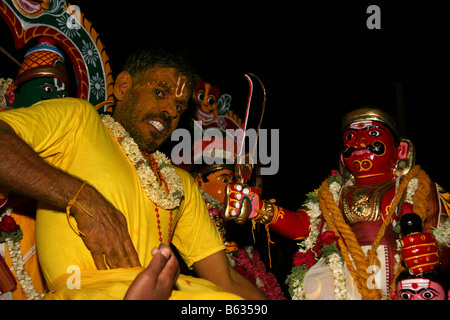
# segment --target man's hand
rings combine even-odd
[[[139,259],[128,232],[126,219],[123,214],[119,211],[110,203],[96,190],[92,187],[86,184],[81,191],[75,202],[71,207],[71,211],[77,222],[77,228],[85,235],[81,237],[90,251],[98,270],[102,270],[106,269],[106,263],[111,268],[128,268],[140,266]],[[84,209],[92,215],[87,214]]]
[[[170,298],[171,295],[180,271],[178,261],[170,248],[166,244],[161,244],[158,249],[154,248],[152,251],[153,258],[148,267],[138,275],[131,285],[123,299],[130,300],[162,300]]]

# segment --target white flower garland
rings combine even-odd
[[[181,182],[180,178],[176,173],[170,160],[162,153],[157,151],[152,154],[166,182],[169,193],[162,189],[155,174],[145,158],[134,140],[122,126],[109,115],[102,115],[102,122],[110,131],[116,140],[119,142],[127,156],[135,167],[141,182],[141,184],[150,200],[162,208],[168,210],[172,210],[179,206],[184,196],[183,184]]]
[[[23,259],[23,254],[20,248],[20,241],[15,242],[9,237],[5,240],[11,260],[13,268],[16,272],[15,277],[18,281],[24,293],[28,300],[40,300],[43,296],[38,293],[33,285],[30,277],[25,269],[25,263]],[[5,212],[0,218],[0,222],[5,214],[6,215],[11,216],[12,211],[9,207]]]
[[[344,273],[344,262],[341,256],[336,253],[332,253],[328,258],[329,260],[329,266],[332,272],[335,287],[334,292],[336,300],[348,300],[348,295],[346,277]],[[329,186],[329,190],[332,195],[334,200],[337,205],[339,201],[339,195],[341,190],[343,186],[336,182],[332,182]]]
[[[209,194],[203,190],[201,189],[199,189],[203,199],[208,201],[207,202],[206,205],[209,209],[209,207],[223,209],[223,205],[219,201]]]
[[[5,79],[4,78],[0,78],[0,110],[3,109],[5,109],[7,105],[6,101],[7,97],[5,97],[5,93],[6,94],[8,89],[13,82],[13,79],[9,78]]]
[[[450,244],[450,220],[448,217],[444,222],[437,227],[436,228],[432,228],[432,233],[434,236],[437,242],[447,247],[450,247],[449,242]]]
[[[333,276],[335,289],[334,290],[335,300],[348,300],[348,294],[346,281],[346,277],[344,273],[344,264],[340,256],[336,253],[333,253],[328,257],[329,261],[329,266],[332,272]]]
[[[320,232],[318,228],[319,224],[320,224],[321,220],[319,219],[322,213],[319,207],[319,203],[314,203],[311,201],[306,204],[306,207],[310,210],[307,210],[310,222],[309,232],[308,237],[304,239],[301,243],[297,243],[300,247],[299,252],[305,253],[313,248],[317,240],[318,236]]]
[[[299,247],[299,252],[305,253],[310,250],[312,250],[316,243],[320,232],[318,227],[321,222],[320,216],[323,215],[318,203],[311,201],[310,200],[305,206],[310,210],[307,210],[310,222],[309,232],[308,236],[300,243],[298,243]],[[335,289],[334,291],[336,300],[345,300],[348,298],[347,293],[346,279],[344,273],[344,264],[340,256],[336,253],[333,253],[328,256],[329,262],[328,264],[333,276]],[[292,300],[304,300],[305,294],[303,287],[304,282],[299,280],[294,282],[293,287],[293,293]],[[329,189],[336,203],[338,203],[340,191],[342,187],[338,182],[332,182],[329,187]]]

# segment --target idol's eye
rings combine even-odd
[[[43,90],[48,93],[53,93],[54,91],[53,87],[49,86],[45,86],[44,85]]]
[[[422,292],[422,297],[427,300],[431,300],[432,299],[436,296],[435,293],[429,290]]]
[[[208,96],[207,103],[210,105],[214,105],[216,102],[216,100],[214,96],[210,96],[209,98]]]
[[[381,135],[381,134],[378,130],[374,129],[373,129],[369,131],[368,134],[373,137],[377,137]]]
[[[226,176],[228,177],[223,177],[221,180],[222,182],[227,184],[231,182],[231,181],[230,177]]]
[[[411,294],[407,292],[402,292],[400,295],[401,300],[410,300],[412,298],[412,294]]]
[[[204,100],[205,96],[204,92],[200,91],[199,91],[197,95],[197,98],[199,101],[203,101]]]
[[[347,140],[348,141],[354,138],[355,135],[353,134],[355,133],[349,132],[347,133],[346,133],[344,137],[346,141]]]

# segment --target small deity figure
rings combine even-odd
[[[193,98],[195,102],[195,114],[194,121],[201,121],[203,130],[210,128],[217,128],[221,130],[231,129],[235,130],[242,128],[242,121],[237,114],[235,114],[230,110],[231,102],[231,95],[227,94],[221,94],[220,90],[217,86],[211,85],[211,83],[199,79],[197,85]]]
[[[396,279],[396,288],[391,293],[392,300],[448,300],[448,295],[447,289],[448,285],[448,280],[439,271],[441,265],[436,248],[436,242],[434,237],[431,233],[423,234],[421,217],[414,213],[408,213],[403,216],[400,221],[402,239],[399,240],[399,244],[402,249],[402,264],[405,268]]]
[[[56,98],[60,98],[68,96],[68,76],[64,61],[64,56],[60,50],[55,46],[55,42],[50,38],[43,37],[39,39],[38,44],[27,51],[23,62],[15,80],[14,81],[8,80],[9,86],[6,90],[6,96],[4,100],[4,105],[0,105],[2,109],[26,107],[30,106],[38,101]]]

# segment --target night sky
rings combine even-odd
[[[269,2],[267,6],[261,2],[193,2],[180,4],[166,1],[122,2],[74,1],[99,33],[109,56],[114,75],[118,74],[128,54],[138,48],[158,46],[186,54],[200,76],[220,87],[221,91],[232,95],[232,110],[243,116],[248,89],[244,74],[250,72],[256,74],[264,83],[267,93],[266,113],[263,122],[263,129],[280,129],[279,144],[279,170],[277,175],[264,177],[264,198],[276,198],[277,204],[292,210],[298,209],[305,199],[304,194],[317,188],[330,171],[337,168],[341,144],[340,122],[345,113],[357,107],[368,105],[382,107],[397,117],[400,95],[404,108],[403,134],[414,142],[417,150],[417,161],[433,180],[450,189],[448,125],[450,110],[449,94],[450,84],[449,20],[446,10],[433,2],[412,2],[395,1],[396,5],[377,2],[356,1],[352,3],[342,1],[318,2],[314,4],[287,2]],[[1,45],[21,60],[28,46],[21,50],[14,49],[12,37],[5,23],[0,21]],[[370,4],[378,4],[381,10],[381,30],[369,30],[365,24],[370,15],[365,11]],[[19,69],[0,53],[1,77],[14,77]]]

